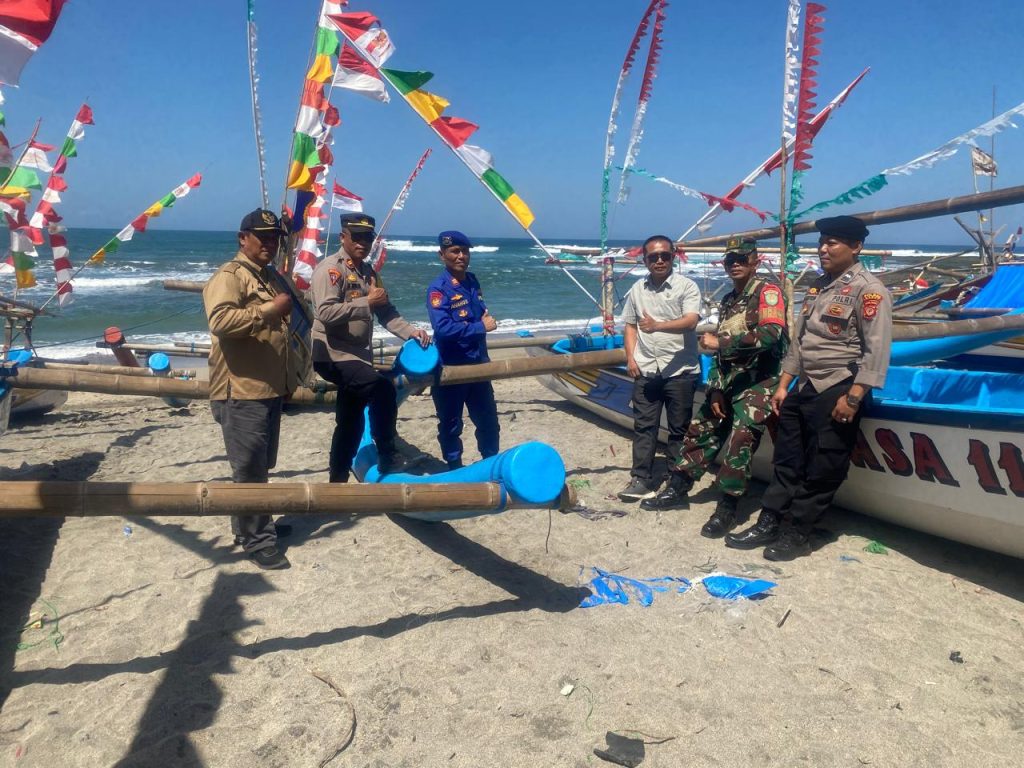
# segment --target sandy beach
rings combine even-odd
[[[226,518],[0,519],[2,630],[0,642],[0,764],[7,766],[407,767],[612,765],[594,755],[611,731],[641,744],[644,766],[1006,766],[1018,764],[1024,741],[1024,563],[834,510],[813,556],[777,565],[697,535],[717,499],[704,479],[688,512],[648,513],[613,498],[627,478],[630,436],[562,402],[534,379],[496,384],[504,447],[538,438],[559,449],[587,509],[564,513],[532,509],[435,526],[389,518],[292,518],[288,571],[260,572],[234,546]],[[195,481],[228,479],[222,439],[204,401],[176,410],[156,400],[74,394],[58,411],[11,429],[0,442],[0,479]],[[711,598],[700,583],[684,594],[658,593],[652,603],[579,608],[593,566],[637,578],[673,575],[695,580],[713,571],[770,579],[778,584],[765,599],[739,603]],[[325,481],[332,414],[305,410],[285,416],[280,459],[271,481]],[[416,395],[399,412],[404,452],[438,455],[431,399]],[[740,509],[755,513],[761,485]],[[864,551],[869,541],[884,543],[886,555]]]

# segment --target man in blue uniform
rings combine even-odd
[[[471,242],[463,233],[452,230],[441,232],[438,238],[440,259],[446,269],[427,287],[427,307],[437,348],[443,365],[462,365],[489,362],[485,335],[496,329],[497,323],[488,312],[476,276],[469,272]],[[431,387],[439,422],[438,438],[443,457],[451,469],[461,467],[463,447],[460,437],[463,429],[463,409],[467,409],[474,425],[478,449],[483,458],[495,455],[499,449],[499,427],[493,388],[489,381],[463,384]]]

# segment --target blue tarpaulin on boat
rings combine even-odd
[[[884,388],[874,394],[874,398],[878,403],[894,405],[917,405],[950,410],[968,409],[977,412],[1024,413],[1021,395],[1024,390],[1024,374],[1018,374],[906,367],[893,366],[889,370]]]
[[[1024,307],[1024,264],[1006,264],[1000,266],[984,288],[964,306],[971,308],[1019,308]]]

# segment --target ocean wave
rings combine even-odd
[[[410,240],[394,240],[386,239],[385,241],[389,251],[406,252],[429,252],[436,253],[439,247],[435,244],[417,244]],[[473,246],[472,252],[497,252],[500,246]]]

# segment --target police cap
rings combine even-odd
[[[239,227],[239,232],[276,232],[281,234],[285,234],[286,230],[283,224],[276,214],[271,211],[263,209],[256,209],[248,214],[243,218]]]
[[[852,216],[842,215],[820,219],[815,222],[815,227],[822,235],[835,237],[844,240],[861,242],[865,240],[869,231],[862,220]]]
[[[340,216],[340,222],[343,229],[348,229],[351,233],[375,232],[375,220],[372,216],[362,213],[345,213]]]

